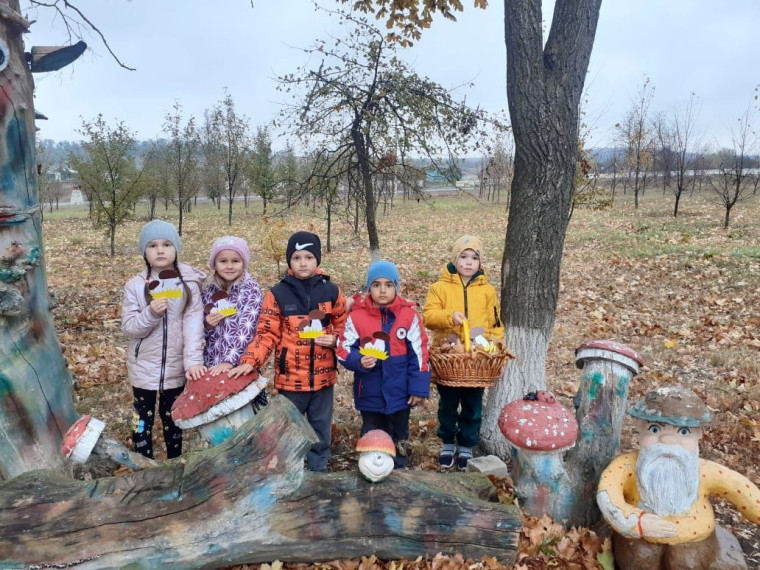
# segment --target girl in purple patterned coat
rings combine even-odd
[[[215,241],[211,250],[208,265],[212,272],[207,279],[202,292],[205,318],[206,344],[204,351],[204,362],[213,377],[226,372],[239,364],[239,360],[254,337],[259,317],[262,300],[262,296],[259,284],[246,272],[250,261],[250,252],[245,239],[232,236],[224,236]],[[267,395],[263,390],[254,401],[254,407],[267,405]]]

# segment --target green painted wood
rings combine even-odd
[[[459,552],[468,557],[495,556],[506,564],[514,561],[521,518],[518,508],[493,502],[493,487],[484,475],[474,474],[446,476],[427,472],[395,472],[383,483],[371,485],[355,472],[328,474],[304,473],[303,458],[316,437],[301,414],[285,398],[278,396],[225,442],[209,450],[188,454],[163,466],[122,476],[83,483],[51,470],[29,472],[0,485],[0,537],[14,537],[13,541],[0,541],[0,567],[35,564],[78,564],[80,568],[153,567],[194,568],[273,561],[315,561],[375,554],[385,559]]]
[[[1,60],[8,65],[0,74],[0,170],[3,179],[0,194],[0,479],[7,479],[29,470],[43,468],[65,471],[67,465],[59,451],[63,435],[76,418],[71,378],[67,370],[48,310],[48,296],[44,269],[34,136],[33,83],[29,69],[24,59],[22,33],[24,26],[19,23],[19,0],[8,0],[0,14],[0,34],[9,49]]]

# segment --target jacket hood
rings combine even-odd
[[[442,267],[440,280],[451,283],[460,284],[461,280],[453,263],[449,262]],[[485,284],[489,282],[482,268],[480,268],[470,280],[467,285],[478,283],[479,284]]]
[[[282,280],[291,281],[310,281],[316,277],[320,277],[330,281],[330,276],[324,272],[321,267],[317,267],[314,274],[308,278],[303,280],[296,277],[293,272],[292,269],[288,268],[287,272],[283,275]]]
[[[361,293],[356,293],[353,298],[353,304],[350,311],[357,309],[364,309],[368,311],[372,314],[380,315],[380,306],[374,304],[369,294],[362,296]],[[416,302],[409,301],[397,295],[391,304],[384,307],[392,311],[397,314],[402,307],[409,307],[413,308],[417,306]]]

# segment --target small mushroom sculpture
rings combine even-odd
[[[550,391],[539,391],[504,406],[498,422],[500,430],[512,446],[512,475],[515,492],[523,509],[531,515],[538,516],[551,512],[562,512],[555,504],[570,500],[572,484],[563,463],[563,454],[575,444],[579,426],[574,416],[556,400]]]
[[[172,406],[172,417],[177,426],[183,429],[198,427],[201,436],[214,447],[229,437],[238,428],[255,415],[259,405],[253,401],[266,386],[267,380],[254,372],[231,379],[227,374],[213,376],[208,372],[196,380],[190,380],[186,385],[185,389]]]
[[[100,420],[89,415],[85,415],[78,419],[68,430],[63,439],[61,453],[66,457],[77,463],[85,463],[92,454],[103,457],[107,457],[131,469],[135,470],[157,466],[159,464],[153,460],[131,451],[113,439],[100,437],[105,427],[105,423]]]
[[[395,445],[390,435],[384,431],[379,429],[369,431],[358,440],[356,448],[360,453],[358,464],[359,471],[367,480],[373,483],[379,482],[387,478],[394,469]]]

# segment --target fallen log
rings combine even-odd
[[[482,474],[449,475],[421,472],[395,472],[381,484],[371,484],[354,472],[327,474],[303,473],[303,458],[316,438],[308,423],[286,399],[278,396],[220,446],[124,476],[86,482],[74,480],[54,470],[31,471],[0,485],[0,567],[53,564],[75,565],[80,568],[136,567],[209,568],[247,563],[331,560],[373,554],[386,560],[458,552],[467,557],[493,556],[507,564],[514,561],[521,518],[517,508],[488,501],[494,489]]]

